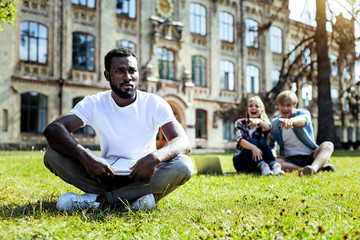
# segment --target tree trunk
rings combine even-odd
[[[325,141],[329,141],[333,142],[336,146],[338,142],[335,136],[335,129],[334,124],[332,103],[331,99],[330,90],[330,65],[328,53],[328,37],[326,29],[326,0],[316,0],[316,20],[317,24],[315,40],[316,44],[317,63],[318,73],[317,77],[318,95],[317,101],[318,105],[318,126],[317,143],[320,144]]]

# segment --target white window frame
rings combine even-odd
[[[225,60],[224,60],[220,62],[220,66],[221,82],[221,89],[233,91],[234,89],[234,65],[232,62]]]
[[[253,65],[248,65],[246,68],[246,85],[247,93],[251,93],[258,94],[259,92],[259,87],[260,81],[259,77],[260,75],[259,68]]]
[[[233,42],[234,40],[234,19],[232,14],[225,12],[220,12],[219,15],[219,26],[220,40],[226,41],[229,42]]]
[[[273,53],[277,53],[281,54],[282,52],[282,31],[279,27],[273,26],[271,26],[270,29],[270,48]]]
[[[191,3],[190,6],[190,32],[198,34],[205,36],[206,34],[206,8],[203,6],[199,4],[195,3]]]

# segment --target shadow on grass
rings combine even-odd
[[[38,218],[45,214],[53,215],[59,212],[58,211],[55,207],[56,203],[57,202],[51,201],[46,200],[44,201],[39,201],[35,203],[30,203],[30,202],[22,204],[18,204],[0,205],[0,218],[6,219],[10,219],[27,217],[31,217]]]
[[[0,219],[18,219],[32,217],[36,219],[40,219],[46,215],[46,216],[71,215],[80,215],[90,217],[96,218],[96,220],[100,220],[108,214],[113,214],[119,217],[126,216],[137,212],[128,211],[124,211],[124,208],[113,207],[107,206],[100,207],[100,210],[96,211],[91,209],[79,210],[70,212],[66,212],[60,211],[56,209],[56,201],[44,200],[40,200],[39,202],[33,203],[18,204],[0,205]]]

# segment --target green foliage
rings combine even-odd
[[[0,21],[6,23],[13,24],[14,22],[16,9],[15,8],[15,3],[19,0],[7,0],[9,1],[3,0],[5,1],[0,1]],[[4,30],[3,29],[0,23],[0,31]]]
[[[231,174],[224,176],[194,175],[191,180],[160,201],[156,209],[150,212],[122,212],[116,209],[104,208],[97,212],[87,210],[70,213],[58,212],[55,207],[57,198],[62,194],[69,191],[81,193],[81,191],[62,181],[43,166],[43,152],[0,152],[0,239],[203,239],[360,239],[360,210],[359,205],[360,187],[359,151],[337,151],[332,158],[332,162],[338,170],[334,173],[322,172],[310,177],[300,177],[295,173],[288,173],[284,176],[263,177],[257,174],[235,174],[231,154],[219,154],[224,171]]]

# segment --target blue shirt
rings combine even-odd
[[[314,150],[318,148],[318,146],[315,141],[314,136],[313,127],[311,121],[311,116],[310,112],[306,109],[295,109],[294,114],[293,112],[292,117],[301,116],[305,118],[306,120],[306,126],[302,127],[293,126],[292,130],[293,130],[297,138],[305,145],[311,149]],[[282,116],[278,116],[273,119],[271,123],[271,130],[273,139],[279,144],[280,150],[280,156],[284,156],[284,144],[282,138],[281,121],[280,123],[279,118]],[[272,142],[271,146],[275,145]]]

